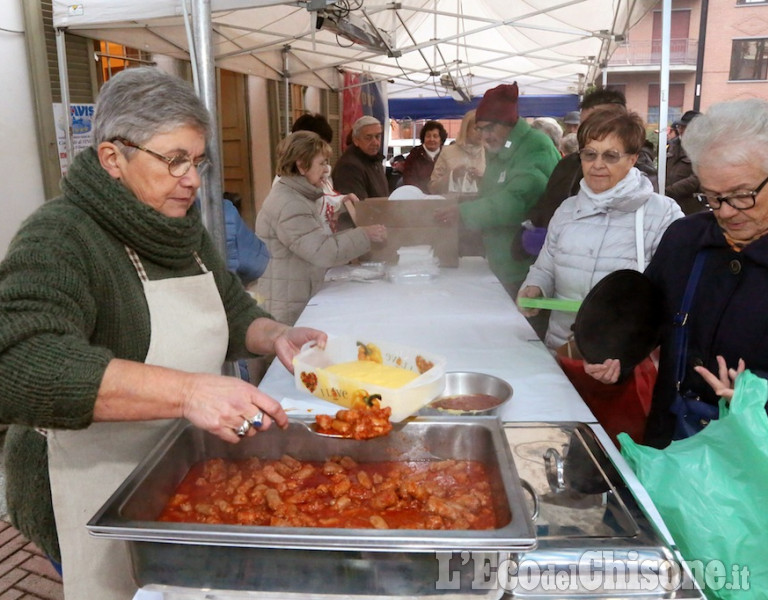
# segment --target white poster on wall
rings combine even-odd
[[[72,136],[72,148],[75,155],[84,149],[92,145],[93,141],[92,121],[94,110],[94,104],[88,103],[75,103],[70,105]],[[53,108],[57,139],[61,173],[65,176],[69,163],[69,159],[67,155],[66,132],[66,123],[63,112],[63,107],[61,103],[54,103]]]

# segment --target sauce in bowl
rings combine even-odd
[[[479,393],[475,394],[462,394],[443,397],[432,402],[430,406],[437,409],[467,412],[474,411],[484,411],[492,409],[502,403],[502,399],[492,395],[486,394]]]

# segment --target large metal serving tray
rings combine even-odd
[[[231,445],[186,423],[166,435],[87,524],[93,535],[128,541],[136,583],[143,587],[171,586],[233,590],[257,590],[285,595],[292,593],[345,594],[376,597],[443,596],[467,591],[473,597],[498,597],[497,590],[477,589],[474,561],[486,551],[496,563],[499,556],[534,548],[537,543],[523,493],[499,420],[494,417],[421,417],[396,426],[388,436],[367,441],[341,440],[316,436],[300,424],[291,424],[287,432],[274,428]],[[360,462],[383,461],[425,461],[459,459],[483,461],[489,474],[501,528],[485,531],[446,531],[271,527],[158,522],[154,520],[193,464],[214,457],[241,459],[254,456],[264,459],[276,459],[286,453],[300,460],[322,460],[331,455],[347,455]],[[460,555],[468,550],[476,553],[469,562]],[[441,591],[449,572],[452,581]],[[445,570],[450,558],[450,571]]]

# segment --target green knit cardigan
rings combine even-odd
[[[213,275],[227,313],[229,328],[228,359],[253,356],[245,349],[245,332],[255,318],[269,315],[258,307],[227,268],[202,224],[200,213],[194,206],[184,218],[168,218],[141,202],[100,166],[94,148],[79,153],[62,183],[63,196],[44,205],[22,225],[0,266],[0,422],[12,424],[6,436],[5,460],[9,514],[14,525],[47,553],[58,560],[59,555],[48,476],[46,439],[32,428],[81,429],[92,423],[95,399],[107,364],[114,358],[144,361],[150,341],[149,313],[140,280],[124,248],[132,247],[139,255],[151,280],[200,274],[192,252],[196,251]]]

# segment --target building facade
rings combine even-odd
[[[671,8],[669,99],[668,119],[671,123],[689,109],[705,111],[709,105],[722,101],[750,97],[768,98],[768,0],[673,0]],[[659,84],[661,53],[662,3],[660,3],[630,30],[626,40],[615,51],[604,68],[602,85],[622,90],[625,94],[630,108],[642,115],[650,127],[658,128],[660,99]]]

